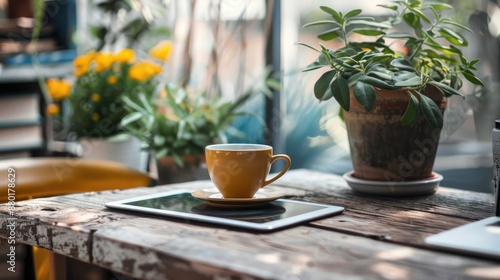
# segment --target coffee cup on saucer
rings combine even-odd
[[[224,198],[253,198],[259,189],[275,181],[286,173],[292,163],[288,155],[280,154],[273,155],[273,150],[271,146],[258,144],[215,144],[210,145],[205,148],[206,163],[211,180]],[[267,180],[271,165],[278,159],[285,160],[285,167],[275,176]]]

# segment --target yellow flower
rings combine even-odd
[[[95,51],[91,51],[83,55],[78,57],[74,59],[73,63],[74,67],[74,76],[79,77],[87,73],[90,67],[90,63],[91,63],[95,55]]]
[[[93,113],[92,116],[91,115],[93,121],[95,121],[99,120],[99,114],[97,113]]]
[[[130,62],[134,59],[135,55],[134,51],[131,49],[126,48],[126,49],[121,50],[116,56],[116,61],[122,63],[126,63]]]
[[[71,85],[69,82],[62,80],[54,78],[49,78],[46,83],[49,94],[53,100],[58,101],[66,98],[69,96],[71,89]]]
[[[143,61],[145,62],[140,62],[132,66],[129,70],[129,77],[132,79],[142,82],[150,78],[155,75],[159,74],[162,70],[161,66],[155,64],[149,61]]]
[[[115,59],[113,54],[108,52],[101,52],[97,53],[94,59],[95,64],[96,63],[95,67],[95,71],[98,73],[108,68],[113,64],[114,60]]]
[[[87,73],[90,67],[88,65],[86,66],[79,67],[74,69],[74,76],[78,78],[79,77],[80,77],[86,73]]]
[[[47,113],[50,115],[55,115],[59,113],[59,106],[56,104],[49,104],[47,107]]]
[[[96,103],[100,101],[100,94],[98,93],[93,93],[91,96],[91,100]]]
[[[110,76],[109,78],[108,76],[107,82],[112,85],[116,83],[117,81],[117,77],[115,76]]]
[[[162,61],[166,61],[169,57],[172,51],[173,47],[173,45],[171,41],[166,40],[160,42],[151,49],[149,53],[151,57],[158,59]]]

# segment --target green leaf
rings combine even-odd
[[[474,66],[481,60],[479,59],[473,59],[473,60],[469,62],[469,68]]]
[[[442,11],[448,9],[453,9],[453,6],[450,5],[446,3],[436,2],[430,1],[426,1],[425,4],[432,7],[437,11]]]
[[[379,22],[363,20],[349,20],[347,25],[360,25],[373,27],[378,28],[382,28],[386,29],[391,28],[391,26],[387,24]]]
[[[446,54],[457,54],[457,55],[461,54],[461,51],[459,49],[455,48],[452,46],[448,47],[434,43],[426,41],[425,44],[426,45],[432,48],[442,52]]]
[[[331,20],[319,20],[321,21],[316,21],[308,23],[302,26],[302,28],[313,26],[321,25],[332,24],[338,25],[339,23],[335,21]]]
[[[317,52],[321,53],[321,51],[310,45],[305,43],[299,42],[295,43],[298,45],[304,46],[313,50]]]
[[[443,126],[443,116],[440,109],[439,108],[430,98],[420,93],[419,92],[420,98],[420,103],[423,115],[431,126],[432,128],[437,129],[441,129]]]
[[[434,29],[424,29],[426,30],[422,30],[427,37],[427,39],[433,41],[431,42],[436,42],[435,39],[436,38],[438,34],[436,33]]]
[[[320,6],[320,9],[327,13],[331,15],[333,19],[337,21],[338,23],[343,24],[344,22],[344,20],[340,13],[326,6]]]
[[[305,72],[306,72],[318,69],[324,67],[324,65],[323,65],[317,61],[315,61],[313,62],[308,65],[303,69],[300,71]]]
[[[354,18],[348,18],[347,17],[346,22],[348,21],[357,20],[363,20],[373,22],[375,21],[375,18],[371,17],[363,16],[358,16]]]
[[[456,45],[461,46],[467,46],[468,44],[467,40],[460,34],[446,27],[442,27],[439,29],[439,33],[449,42]]]
[[[418,39],[418,40],[415,38],[407,38],[409,39],[405,42],[404,47],[411,48],[416,47],[418,48],[420,44],[421,44],[425,41],[422,39]]]
[[[172,155],[178,166],[182,168],[183,166],[184,168],[184,163],[181,157],[182,156],[177,155],[179,154],[173,153]]]
[[[347,69],[347,70],[351,70],[356,71],[357,69],[353,66],[347,63],[345,62],[351,62],[352,62],[352,60],[340,59],[333,59],[334,63],[343,67]]]
[[[458,75],[451,75],[450,80],[450,85],[452,88],[456,88],[458,89],[462,86],[458,84],[460,83],[459,80]]]
[[[472,72],[468,71],[466,71],[462,73],[467,80],[473,84],[476,85],[484,86],[483,82],[475,76]]]
[[[164,148],[162,149],[157,152],[156,153],[156,158],[163,158],[161,157],[167,156],[168,150],[167,148]]]
[[[386,73],[388,72],[375,71],[371,71],[370,70],[369,75],[373,77],[374,76],[378,77],[385,80],[392,80],[393,74],[392,76],[392,72]]]
[[[402,124],[405,125],[410,125],[416,122],[417,121],[420,114],[418,109],[419,105],[419,101],[418,100],[413,94],[409,93],[410,99],[408,103],[408,105],[404,114],[401,119]]]
[[[387,83],[384,81],[383,80],[368,76],[364,75],[359,78],[359,82],[365,83],[382,89],[396,89],[396,87]]]
[[[381,7],[395,11],[397,11],[398,7],[399,6],[393,5],[384,5],[380,4],[376,6]]]
[[[419,9],[413,8],[415,7],[407,6],[409,10],[411,10],[416,16],[430,24],[431,22],[427,16],[425,16],[423,12]]]
[[[421,85],[421,81],[420,77],[416,76],[409,79],[402,81],[396,82],[395,85],[397,87],[416,87],[420,85]]]
[[[302,72],[305,72],[315,70],[323,67],[326,66],[322,64],[317,61],[312,62],[314,63],[309,64],[306,68],[302,69]]]
[[[330,59],[329,55],[331,54],[327,53],[326,54],[322,52],[318,57],[318,62],[325,66],[330,65]]]
[[[160,135],[156,135],[153,137],[153,141],[156,147],[157,146],[163,146],[165,144],[166,140],[166,138]]]
[[[360,9],[355,9],[350,11],[343,17],[347,19],[348,18],[354,17],[362,13],[362,10]]]
[[[179,139],[183,139],[185,135],[184,133],[186,125],[186,121],[182,119],[180,119],[178,125],[178,129],[176,137]]]
[[[361,60],[361,59],[365,57],[366,52],[365,51],[361,51],[363,52],[360,52],[356,54],[354,54],[356,55],[349,57],[353,60],[357,62]]]
[[[409,27],[411,27],[414,29],[421,29],[422,26],[421,25],[419,17],[412,13],[407,13],[403,15],[403,19]]]
[[[193,142],[200,146],[205,146],[211,143],[211,138],[205,134],[202,134],[198,133],[193,136]]]
[[[372,59],[371,61],[372,63],[379,62],[392,59],[394,56],[391,54],[385,54],[379,53],[381,54],[376,54]]]
[[[314,86],[314,93],[316,98],[323,101],[323,100],[327,100],[331,98],[332,97],[332,93],[330,91],[330,84],[336,73],[337,72],[333,70],[331,71],[325,72],[316,82]]]
[[[385,38],[398,39],[406,39],[413,38],[413,35],[409,34],[410,33],[398,32],[392,32],[394,33],[389,33],[384,36]]]
[[[153,109],[151,105],[149,100],[147,100],[146,96],[144,94],[140,94],[139,97],[139,99],[143,106],[143,108],[145,108],[147,112],[151,114],[153,113]]]
[[[335,57],[351,57],[357,54],[358,52],[358,51],[351,48],[345,48],[340,51],[335,52]]]
[[[153,127],[155,118],[154,115],[150,115],[147,119],[146,128],[147,131],[151,131]]]
[[[356,28],[350,31],[361,35],[370,36],[377,36],[385,34],[385,31],[373,29],[364,29],[362,28],[358,29]]]
[[[134,110],[142,113],[147,114],[147,111],[142,107],[138,105],[134,102],[128,97],[124,96],[123,99],[124,103],[129,107]]]
[[[143,115],[139,112],[134,112],[127,115],[121,120],[120,125],[124,127],[142,118]]]
[[[414,72],[415,70],[411,64],[408,60],[403,58],[399,58],[392,61],[391,61],[390,65],[397,68],[402,70],[406,70]]]
[[[359,79],[363,74],[361,72],[357,72],[359,73],[356,73],[349,77],[347,81],[348,83],[348,87],[350,88],[354,86],[358,81]]]
[[[419,78],[418,77],[415,73],[406,71],[400,71],[396,73],[395,74],[393,78],[393,79],[398,82],[408,80],[413,78],[415,77]]]
[[[338,37],[339,37],[338,29],[339,30],[341,29],[337,27],[337,28],[330,29],[326,31],[319,33],[317,37],[322,40],[327,41],[332,40]]]
[[[462,29],[472,33],[473,31],[469,28],[465,26],[455,22],[447,18],[445,18],[441,20],[441,23],[448,24],[446,25],[451,25]]]
[[[331,91],[333,95],[333,96],[342,108],[347,111],[350,109],[350,98],[349,87],[347,82],[343,77],[339,76],[332,81],[331,86]]]
[[[373,107],[375,103],[376,97],[376,91],[371,85],[360,82],[358,82],[354,87],[354,96],[355,98],[365,110],[369,112]]]
[[[392,80],[393,80],[394,73],[391,71],[386,69],[382,64],[378,63],[377,64],[373,64],[365,69],[368,71],[366,71],[367,75],[374,76],[376,76],[383,79],[391,81]]]
[[[455,89],[445,84],[435,81],[430,81],[429,84],[433,85],[441,89],[451,95],[458,95],[464,97],[464,95],[463,94],[459,92]]]

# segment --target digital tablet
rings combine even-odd
[[[485,257],[500,260],[500,217],[491,217],[463,225],[434,235],[430,236],[425,239],[426,243],[434,247],[467,254],[474,256]]]
[[[190,190],[177,190],[105,203],[105,206],[109,208],[139,212],[183,219],[185,221],[197,221],[257,230],[262,231],[268,231],[277,229],[343,212],[344,208],[339,206],[305,202],[286,199],[278,199],[272,202],[248,208],[222,208],[210,206],[204,201],[192,196]]]

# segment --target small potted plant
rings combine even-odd
[[[394,182],[427,180],[436,176],[432,171],[441,129],[443,125],[443,115],[448,96],[461,95],[460,90],[464,81],[483,86],[474,73],[478,59],[468,60],[459,48],[469,44],[461,32],[470,32],[468,28],[443,15],[443,11],[453,9],[450,5],[444,3],[402,0],[397,0],[388,5],[378,5],[390,13],[386,21],[379,21],[363,15],[361,9],[352,10],[344,14],[330,7],[320,6],[321,10],[329,15],[329,19],[309,23],[304,26],[328,26],[317,36],[324,41],[340,40],[344,46],[332,50],[322,43],[318,49],[308,44],[299,43],[318,52],[318,58],[303,70],[309,71],[325,67],[329,69],[319,77],[314,86],[314,94],[321,102],[333,98],[340,104],[348,133],[354,172],[350,175],[359,180],[374,181],[387,185]],[[406,194],[422,194],[432,192],[436,188],[411,192]],[[399,194],[392,186],[385,194]],[[361,191],[376,193],[368,188]],[[403,48],[395,49],[399,42]]]
[[[50,104],[48,110],[56,118],[60,113],[58,106],[62,105],[61,99],[67,98],[67,106],[68,141],[78,141],[81,148],[71,152],[83,157],[113,160],[122,162],[136,169],[145,170],[147,157],[140,149],[141,143],[126,133],[120,123],[127,113],[123,99],[125,97],[136,100],[140,94],[151,98],[160,83],[159,76],[162,72],[162,63],[167,60],[172,47],[171,41],[162,41],[151,49],[147,58],[136,58],[136,52],[131,49],[125,48],[113,53],[106,51],[90,51],[78,57],[73,61],[74,67],[74,76],[73,81],[70,85],[62,80],[52,79],[47,80],[47,89],[54,102]]]
[[[157,96],[150,98],[142,93],[135,99],[128,97],[123,98],[128,112],[121,122],[122,127],[129,133],[140,139],[143,144],[143,149],[150,152],[156,159],[156,166],[158,178],[158,184],[164,184],[203,179],[209,179],[208,172],[204,166],[205,160],[204,152],[207,145],[218,143],[224,143],[228,141],[228,129],[236,118],[243,115],[249,115],[261,120],[255,115],[246,111],[242,111],[241,107],[255,94],[251,89],[234,100],[224,101],[218,93],[211,96],[191,88],[184,88],[173,83],[169,83],[158,92]],[[232,134],[243,135],[243,132],[233,127]]]

